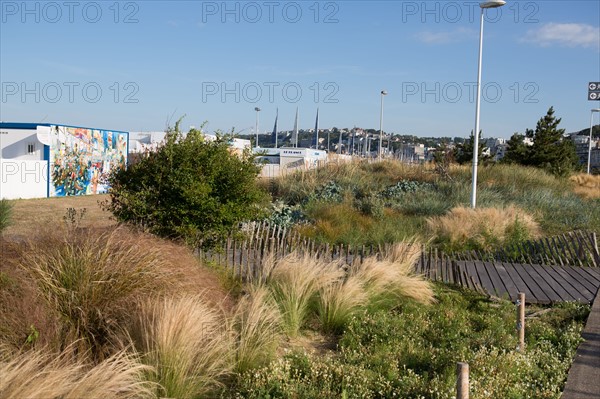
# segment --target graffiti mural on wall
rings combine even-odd
[[[108,189],[107,178],[112,167],[126,167],[128,133],[93,129],[57,126],[53,126],[51,130],[50,161],[51,182],[50,187],[50,196],[69,196],[106,193]]]

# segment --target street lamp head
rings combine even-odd
[[[256,108],[254,110],[258,112],[262,110],[258,107],[254,107]]]
[[[591,112],[600,112],[600,108],[596,108],[598,109],[591,109]]]
[[[490,0],[480,3],[479,5],[482,9],[489,8],[495,8],[503,6],[506,4],[506,1],[502,0]]]
[[[383,90],[382,89],[381,94],[385,96],[386,95],[389,93],[385,90]]]

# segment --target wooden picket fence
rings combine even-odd
[[[340,260],[342,264],[351,266],[361,263],[366,258],[372,256],[384,257],[391,249],[391,245],[367,246],[358,246],[319,244],[313,240],[299,235],[296,231],[287,229],[278,225],[270,225],[266,222],[254,222],[245,226],[242,238],[235,236],[229,237],[221,248],[209,251],[199,250],[200,256],[206,261],[213,262],[226,268],[236,277],[246,281],[266,278],[263,267],[265,262],[284,257],[294,251],[301,254],[309,253],[314,256],[328,260]],[[568,266],[599,266],[599,263],[595,233],[574,232],[555,237],[521,244],[495,252],[480,252],[474,251],[466,253],[446,254],[435,249],[423,250],[419,259],[415,266],[415,272],[424,276],[429,280],[455,284],[481,292],[484,291],[467,272],[464,266],[466,262],[485,262],[485,261]]]
[[[537,240],[527,241],[504,247],[496,251],[474,251],[455,253],[451,256],[457,260],[476,261],[493,261],[526,264],[535,264],[565,266],[583,266],[600,267],[600,255],[597,240],[597,234],[593,232],[587,232],[578,230],[555,236],[542,238]]]
[[[301,254],[309,253],[319,258],[325,258],[329,260],[339,260],[344,264],[351,265],[362,262],[364,258],[375,255],[381,256],[388,252],[391,246],[356,246],[319,244],[314,241],[278,225],[270,225],[266,222],[253,222],[244,227],[244,238],[239,239],[232,235],[228,238],[221,248],[208,251],[198,250],[203,260],[216,263],[228,269],[236,276],[244,280],[263,278],[263,265],[268,257],[281,258],[293,252]]]

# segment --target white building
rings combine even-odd
[[[289,148],[284,147],[280,148],[254,148],[253,151],[257,155],[257,161],[263,165],[261,175],[261,177],[275,177],[298,170],[303,170],[315,168],[323,165],[327,162],[328,156],[326,151],[306,148]]]
[[[5,122],[0,124],[0,167],[1,171],[0,190],[0,198],[12,199],[95,194],[106,192],[108,188],[105,178],[113,167],[125,167],[127,163],[128,132],[96,129],[45,123],[13,123]]]

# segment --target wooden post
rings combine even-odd
[[[469,367],[468,363],[460,362],[457,365],[457,372],[456,399],[469,399]]]
[[[517,328],[519,335],[519,351],[524,354],[525,348],[525,293],[519,293],[519,298],[517,302],[518,310]]]

